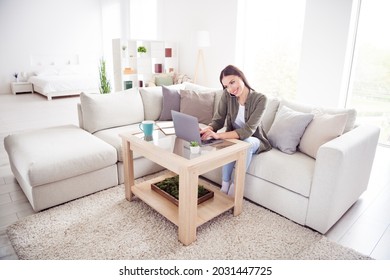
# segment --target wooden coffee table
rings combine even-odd
[[[186,246],[196,240],[196,228],[224,212],[233,208],[233,215],[236,216],[242,213],[246,159],[249,143],[237,140],[227,140],[215,146],[202,147],[199,155],[190,154],[188,143],[172,135],[165,136],[161,131],[154,131],[153,141],[146,141],[141,137],[128,133],[121,134],[124,166],[125,192],[126,199],[130,201],[134,195],[146,203],[173,223],[178,226],[178,238]],[[233,161],[236,161],[235,172],[235,189],[234,198],[220,192],[220,187],[216,187],[207,181],[202,179],[198,176]],[[134,152],[141,155],[171,171],[166,174],[138,184],[134,184],[134,167],[133,156]],[[151,184],[161,180],[179,174],[179,206],[177,206],[164,197],[151,189]],[[198,184],[202,184],[206,188],[214,192],[214,197],[198,205],[197,200],[197,194]]]

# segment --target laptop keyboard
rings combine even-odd
[[[201,140],[203,146],[204,145],[210,144],[214,142],[215,142],[216,139],[208,139],[204,140]]]

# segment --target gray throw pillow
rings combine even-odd
[[[304,113],[295,111],[283,105],[277,112],[273,123],[268,133],[268,138],[272,146],[287,154],[292,154],[297,151],[297,147],[304,132],[309,123],[313,120],[314,114],[308,113]]]
[[[162,92],[163,96],[162,109],[161,114],[159,118],[160,121],[168,121],[172,120],[171,110],[178,111],[180,111],[180,103],[181,99],[180,96],[179,91],[175,89],[171,89],[164,86],[162,86]]]

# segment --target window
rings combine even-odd
[[[348,107],[356,108],[358,115],[357,121],[373,124],[381,128],[379,143],[390,146],[390,38],[388,34],[388,28],[390,25],[390,18],[388,15],[390,8],[390,1],[386,0],[372,0],[368,1],[362,1],[360,11],[355,51],[353,62],[353,68],[350,85]]]
[[[243,39],[242,47],[237,47],[244,54],[242,58],[242,67],[251,85],[254,89],[267,95],[282,96],[286,98],[293,99],[297,90],[297,81],[301,48],[301,43],[303,28],[305,7],[306,1],[302,0],[291,1],[287,0],[278,0],[274,1],[262,0],[248,0],[242,2],[241,10],[242,10],[239,20],[238,36]]]

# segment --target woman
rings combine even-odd
[[[239,139],[249,143],[251,145],[248,151],[246,166],[248,169],[253,154],[257,154],[261,152],[270,150],[271,146],[261,126],[261,117],[265,110],[266,102],[266,96],[253,90],[248,83],[246,78],[242,71],[234,66],[230,65],[223,69],[220,75],[220,82],[224,90],[220,101],[211,123],[201,131],[202,139],[214,138],[217,139]],[[235,162],[232,162],[222,167],[222,184],[221,191],[230,195],[234,195],[234,184],[232,178],[232,174]],[[226,132],[216,132],[224,126],[226,120]]]

